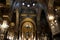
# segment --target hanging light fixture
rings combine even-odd
[[[31,40],[29,37],[28,40]]]
[[[55,11],[58,11],[58,9],[55,9]]]
[[[34,39],[35,40],[36,40],[35,36]]]
[[[20,35],[19,40],[22,40]]]
[[[54,20],[54,16],[53,15],[49,15],[49,20]]]
[[[13,40],[14,37],[12,36],[7,36],[7,39],[12,40]]]
[[[1,26],[1,28],[4,28],[2,29],[7,28],[10,26],[8,25],[6,20],[4,20]]]
[[[26,3],[22,3],[23,7],[25,4]]]
[[[30,7],[29,3],[27,6],[28,7]]]
[[[35,3],[33,3],[33,6],[35,6]]]
[[[9,26],[10,25],[8,25],[6,20],[3,20],[3,22],[0,26],[2,32],[5,32]]]

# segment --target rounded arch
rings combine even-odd
[[[25,38],[28,34],[29,36],[27,37],[31,37],[32,36],[34,31],[34,27],[32,23],[30,22],[24,22],[22,26],[22,33],[24,36]]]
[[[27,37],[32,39],[35,35],[36,29],[36,25],[34,21],[34,20],[31,19],[33,18],[26,18],[22,20],[20,24],[20,30],[19,28],[20,32],[20,37],[21,35],[22,40],[25,38],[27,38]]]
[[[36,25],[34,21],[30,18],[25,18],[25,20],[24,18],[22,22],[21,20],[20,27],[21,28],[23,23],[26,22],[30,22],[34,25],[35,31],[36,29]]]

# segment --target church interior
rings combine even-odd
[[[60,40],[60,0],[0,0],[0,40]]]

